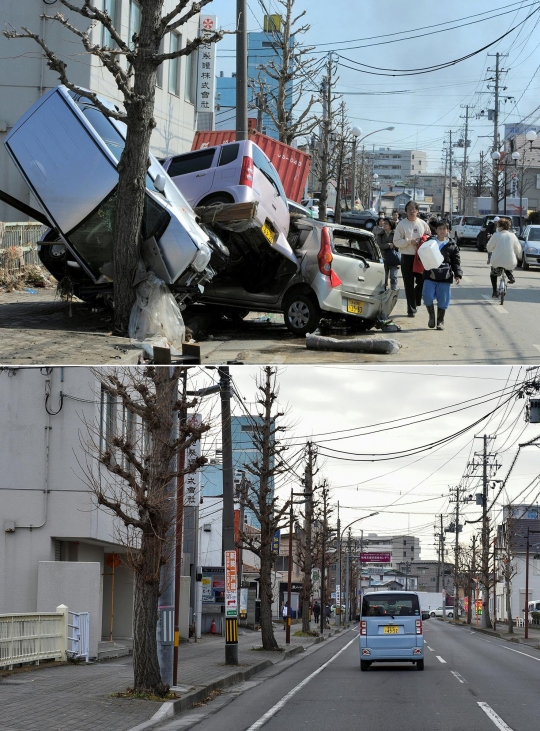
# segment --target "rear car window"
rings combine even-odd
[[[412,594],[402,594],[398,592],[384,593],[382,592],[377,594],[365,595],[362,602],[362,617],[390,616],[420,616],[420,609],[418,597]]]
[[[223,145],[221,151],[218,165],[223,166],[228,164],[236,160],[238,156],[239,150],[239,143],[233,143],[231,144]]]
[[[173,158],[167,171],[170,177],[175,177],[203,170],[209,169],[212,165],[213,160],[215,153],[215,148],[210,148],[190,153]]]
[[[334,230],[332,234],[335,250],[341,253],[348,253],[349,249],[351,254],[358,254],[369,260],[378,261],[379,257],[368,239],[360,236],[355,235],[345,231]]]
[[[464,223],[467,225],[481,225],[483,219],[479,219],[475,217],[465,217]],[[477,222],[480,221],[480,223]]]
[[[540,241],[540,228],[531,228],[528,235],[528,240],[539,241]]]
[[[472,219],[471,225],[478,226],[483,226],[483,219],[480,217],[476,217]]]

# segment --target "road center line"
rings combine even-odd
[[[499,305],[499,300],[495,300],[488,295],[483,294],[482,297],[486,300],[487,300],[489,304],[496,306],[496,312],[500,313],[501,314],[509,314],[508,310],[507,310],[502,306]]]
[[[483,702],[477,702],[480,707],[500,731],[513,731],[498,715],[487,703]]]
[[[331,658],[297,685],[284,696],[258,720],[247,729],[247,731],[256,731],[259,729],[269,720],[300,690],[331,663],[354,642],[358,639],[355,637],[349,642]]]
[[[436,656],[438,660],[442,663],[446,664],[446,661],[440,656]]]
[[[431,646],[426,645],[427,649],[432,652],[434,651],[433,648],[429,647]]]
[[[463,684],[467,682],[459,673],[455,671],[451,671],[451,672],[456,678],[459,682]]]
[[[499,645],[504,649],[523,655],[540,662],[540,658],[536,657],[520,651],[518,651],[512,648],[507,647],[504,645]]]

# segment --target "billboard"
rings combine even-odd
[[[364,552],[359,554],[359,559],[361,563],[391,563],[391,553],[386,553]]]

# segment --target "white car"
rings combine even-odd
[[[429,611],[431,617],[442,617],[443,615],[443,609],[444,608],[440,607],[439,608],[432,610]],[[454,614],[453,609],[452,607],[447,607],[445,610],[445,616],[451,618],[453,618]]]
[[[519,237],[523,252],[522,261],[522,267],[526,272],[532,266],[540,266],[540,225],[530,225],[525,228],[521,237]]]
[[[452,233],[456,242],[458,245],[467,243],[476,244],[477,237],[482,228],[483,222],[483,218],[474,216],[457,216],[452,219]]]
[[[313,218],[318,219],[319,217],[319,199],[313,198],[307,198],[302,200],[301,205],[308,209],[312,211]],[[327,205],[326,211],[328,220],[332,221],[334,217],[334,209]]]

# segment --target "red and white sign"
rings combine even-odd
[[[371,552],[369,553],[360,553],[359,559],[361,563],[391,563],[391,553],[379,553]]]
[[[231,551],[225,551],[225,616],[228,618],[236,618],[238,614],[237,597],[237,569],[236,550]]]

